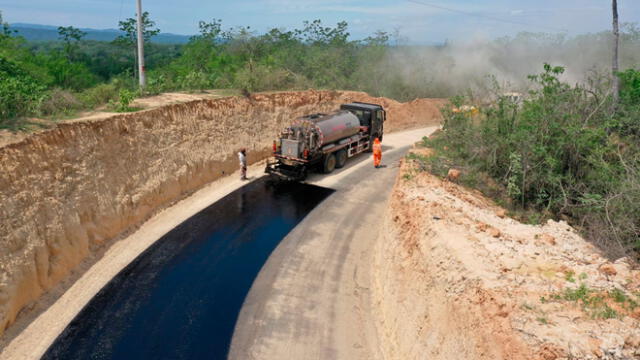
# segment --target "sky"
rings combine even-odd
[[[404,0],[400,1],[382,0],[233,0],[229,1],[211,0],[143,0],[143,10],[148,11],[162,32],[191,35],[197,32],[197,25],[200,20],[222,19],[223,27],[248,26],[259,34],[273,28],[300,28],[304,20],[321,19],[324,24],[333,26],[340,21],[347,21],[353,38],[362,39],[378,30],[397,32],[410,43],[438,43],[473,38],[493,38],[516,34],[522,31],[555,33],[565,31],[570,35],[607,30],[611,28],[611,0]],[[28,23],[101,29],[116,28],[119,20],[135,15],[135,0],[0,0],[0,7],[4,20],[10,23]],[[640,0],[618,0],[621,22],[640,22]]]

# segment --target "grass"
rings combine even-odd
[[[589,276],[585,273],[583,272],[579,275],[579,279],[582,280],[586,280],[588,277]]]
[[[575,283],[575,272],[571,271],[567,271],[566,273],[565,271],[565,280],[572,283]]]
[[[557,301],[562,301],[573,302],[577,304],[594,319],[607,319],[618,318],[627,311],[633,311],[640,305],[638,301],[640,298],[639,294],[628,295],[622,290],[617,288],[606,292],[591,289],[584,282],[576,288],[566,288],[563,292],[553,293],[547,297],[543,296],[539,298],[542,304]],[[564,278],[570,282],[574,282],[573,273],[568,271]],[[586,274],[582,273],[579,277],[581,279],[586,278]],[[637,296],[638,300],[632,298]]]

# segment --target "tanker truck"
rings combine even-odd
[[[383,124],[386,119],[386,114],[381,105],[359,102],[341,105],[339,110],[329,113],[318,113],[304,116],[294,120],[290,126],[283,130],[279,137],[273,144],[273,159],[268,159],[265,172],[282,180],[301,181],[305,179],[309,171],[316,169],[328,174],[338,168],[342,168],[348,159],[360,153],[371,151],[373,141],[376,137],[382,140],[383,134]]]

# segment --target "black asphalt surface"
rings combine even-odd
[[[262,179],[251,183],[225,197],[192,217],[164,236],[137,258],[101,290],[78,315],[45,353],[42,359],[222,359],[226,358],[235,323],[244,300],[256,276],[274,248],[314,207],[331,194],[333,190],[310,185],[295,183],[273,185]]]

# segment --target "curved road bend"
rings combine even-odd
[[[166,234],[131,263],[105,286],[74,319],[46,352],[42,359],[225,359],[237,316],[253,281],[272,251],[286,234],[319,203],[333,192],[329,189],[300,183],[284,184],[270,184],[264,177],[237,190],[201,211]]]
[[[377,220],[384,212],[384,207],[397,171],[394,167],[410,145],[436,128],[432,127],[385,135],[383,162],[388,168],[373,170],[370,156],[360,156],[348,162],[346,167],[329,176],[316,175],[310,178],[309,183],[337,189],[337,193],[326,200],[280,243],[260,272],[240,313],[232,343],[231,358],[281,359],[286,358],[376,358],[374,329],[369,321],[368,286],[370,247],[375,241]],[[36,313],[20,326],[14,326],[15,334],[7,343],[0,345],[0,359],[39,359],[55,339],[97,293],[125,267],[163,235],[188,218],[243,185],[233,176],[215,182],[155,216],[134,233],[110,247],[99,261],[92,265],[60,298],[46,305],[46,310]],[[251,166],[250,171],[254,176],[262,173],[262,168]]]
[[[365,155],[351,161],[358,163],[331,176],[314,176],[307,182],[338,190],[317,207],[291,232],[285,237],[271,255],[255,280],[239,315],[232,340],[229,359],[258,359],[262,360],[291,359],[380,359],[375,325],[371,319],[370,286],[370,271],[373,249],[388,199],[398,171],[398,163],[413,143],[437,129],[434,127],[386,135],[384,141],[383,168],[374,170],[370,157]]]

